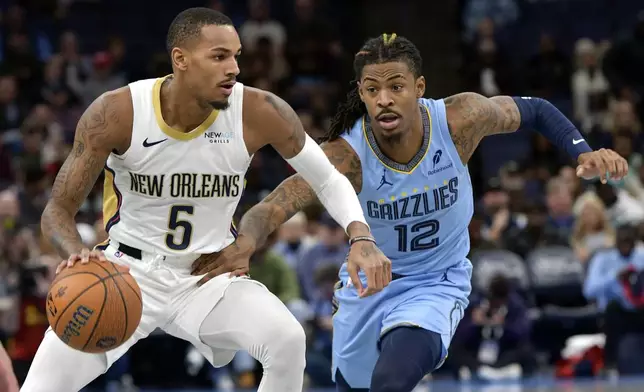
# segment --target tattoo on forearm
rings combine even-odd
[[[279,143],[286,146],[286,151],[281,152],[291,157],[297,155],[303,147],[306,139],[306,133],[300,120],[295,111],[291,108],[289,104],[277,96],[271,93],[266,93],[265,100],[274,108],[277,113],[290,127],[288,140],[284,143]]]
[[[41,224],[43,232],[62,257],[67,258],[71,254],[81,250],[83,246],[80,236],[77,231],[74,217],[83,202],[93,187],[103,168],[110,149],[106,148],[112,135],[108,134],[114,125],[118,124],[119,118],[111,102],[115,97],[107,95],[94,102],[86,111],[81,118],[78,124],[73,148],[60,170],[54,183],[50,200],[42,215]]]
[[[248,235],[255,239],[258,247],[264,243],[268,235],[302,209],[318,201],[316,194],[306,181],[301,176],[296,174],[283,182],[261,202],[249,210],[242,218],[239,230],[240,234]],[[337,169],[349,179],[357,193],[361,190],[362,182],[361,164],[359,158],[348,144],[343,139],[321,145],[330,161]]]
[[[513,99],[508,96],[501,96],[490,98],[474,93],[461,93],[445,99],[448,123],[453,140],[462,162],[466,165],[482,138],[489,135],[516,131],[519,127],[521,122],[519,111]]]
[[[252,208],[242,217],[239,230],[240,234],[248,235],[255,239],[258,248],[263,245],[269,235],[283,223],[292,217],[296,213],[317,200],[317,196],[305,180],[297,174],[287,179],[263,200]]]

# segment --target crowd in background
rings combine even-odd
[[[644,328],[644,314],[634,298],[623,298],[621,286],[632,288],[637,298],[640,294],[638,269],[624,273],[621,263],[644,266],[641,244],[644,239],[644,137],[643,126],[644,12],[632,23],[592,37],[574,35],[565,49],[555,31],[534,31],[519,52],[513,38],[526,29],[524,2],[516,0],[464,0],[462,10],[462,89],[490,96],[503,94],[540,96],[551,101],[575,122],[593,147],[612,148],[630,162],[628,177],[603,184],[578,180],[572,162],[536,133],[496,136],[483,143],[469,165],[476,196],[475,214],[470,227],[475,278],[472,304],[456,335],[452,352],[443,372],[460,377],[500,378],[533,371],[559,361],[567,338],[575,334],[606,332],[606,368],[613,370],[619,366],[619,348],[626,334]],[[140,78],[165,76],[171,70],[165,53],[150,53],[142,65],[125,33],[96,37],[78,32],[89,25],[76,15],[91,13],[91,1],[21,1],[0,9],[0,337],[13,359],[16,372],[23,378],[47,325],[43,301],[59,257],[40,235],[39,220],[55,175],[70,150],[76,123],[84,108],[99,95]],[[321,137],[351,75],[352,48],[345,47],[328,1],[296,0],[277,5],[265,0],[234,2],[214,0],[202,4],[230,14],[237,25],[245,52],[240,60],[241,82],[277,93],[295,108],[306,130],[314,137]],[[337,271],[348,250],[344,231],[318,206],[292,217],[253,258],[250,273],[283,301],[306,328],[309,340],[307,378],[313,386],[330,386],[331,302]],[[95,384],[130,389],[140,386],[256,386],[262,374],[254,360],[241,352],[228,369],[214,370],[187,344],[161,334],[142,341]],[[293,171],[272,149],[263,149],[253,159],[238,217]],[[78,230],[89,248],[103,240],[101,177],[77,216]],[[614,279],[610,282],[590,281],[593,269]],[[601,322],[610,310],[615,322]],[[626,319],[632,330],[619,327]]]

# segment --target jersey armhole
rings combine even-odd
[[[364,139],[360,138],[351,137],[351,134],[346,131],[337,138],[342,140],[349,146],[360,163],[360,168],[361,184],[360,191],[356,192],[357,195],[360,195],[364,186],[364,170],[363,163],[361,159],[361,155],[358,150],[358,147],[354,145],[360,141],[364,142]]]
[[[438,127],[438,132],[443,142],[443,145],[451,160],[456,167],[458,172],[461,173],[467,170],[467,167],[462,162],[454,144],[447,120],[446,109],[444,100],[433,100],[436,110],[437,118],[431,120],[435,120]],[[429,108],[430,104],[427,99],[422,101],[424,105]]]
[[[129,93],[130,98],[129,102],[132,108],[132,121],[129,132],[130,132],[130,139],[128,147],[122,154],[118,154],[118,152],[113,148],[110,155],[117,159],[121,160],[125,160],[129,154],[132,149],[132,144],[134,140],[134,127],[136,123],[135,99],[134,94],[132,89],[129,85],[126,86]]]

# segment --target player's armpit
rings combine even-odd
[[[252,142],[249,150],[251,154],[265,145],[271,144],[279,154],[286,159],[290,159],[298,154],[304,146],[306,138],[306,133],[298,116],[288,103],[273,93],[245,86],[244,103],[244,128],[252,131]]]
[[[250,209],[241,219],[239,230],[240,236],[248,236],[256,243],[256,247],[262,246],[269,234],[275,230],[299,211],[314,203],[319,202],[315,192],[300,175],[296,174],[286,179],[262,201]],[[362,173],[361,164],[358,156],[344,139],[339,139],[320,145],[327,157],[340,173],[347,177],[353,186],[356,193],[360,192],[362,185]]]
[[[51,242],[61,257],[66,259],[72,254],[80,252],[84,247],[76,228],[74,217],[94,185],[105,165],[108,157],[112,150],[123,152],[129,147],[132,123],[132,110],[130,90],[126,88],[104,94],[98,98],[86,109],[77,126],[72,150],[62,166],[54,182],[50,199],[41,217],[41,226],[44,234]]]
[[[454,95],[445,99],[447,120],[454,143],[462,162],[466,165],[482,138],[489,135],[517,131],[521,124],[521,117],[517,106],[512,97],[506,96],[500,96],[488,98],[476,93],[467,92]]]

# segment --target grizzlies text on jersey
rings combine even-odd
[[[371,228],[380,248],[391,259],[393,272],[401,275],[418,274],[440,270],[465,259],[469,250],[468,226],[473,212],[473,198],[469,173],[461,161],[451,139],[446,119],[444,102],[420,98],[419,103],[425,131],[421,148],[408,164],[397,163],[386,157],[380,150],[371,130],[368,117],[358,121],[352,130],[342,136],[359,156],[362,167],[362,187],[359,197]]]

